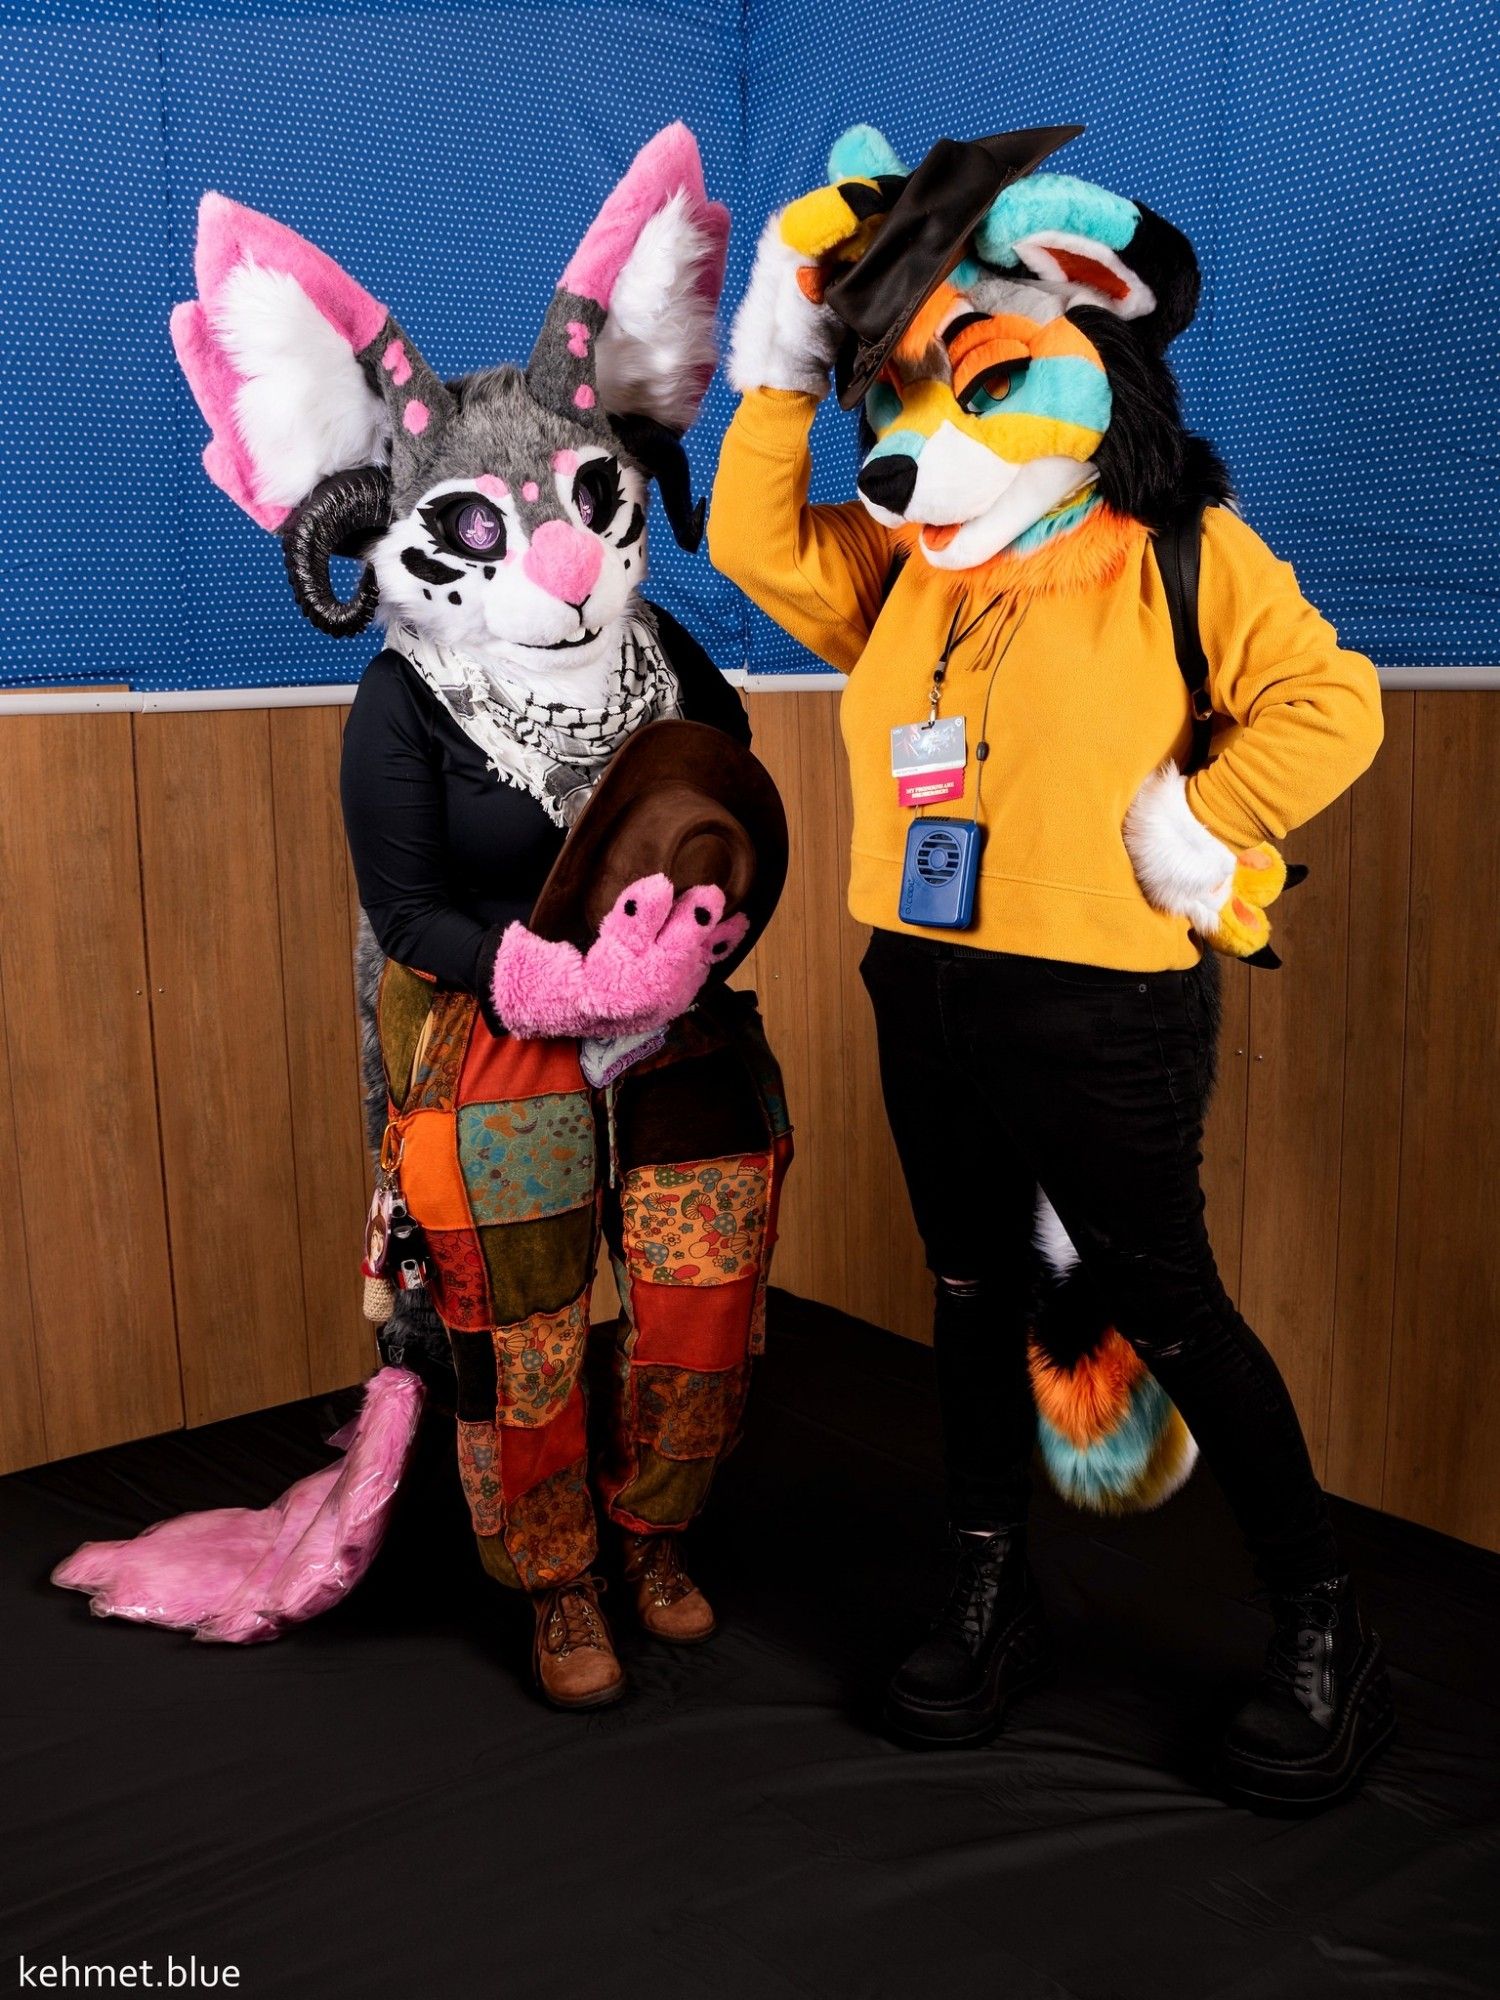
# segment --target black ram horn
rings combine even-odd
[[[357,635],[373,618],[380,593],[372,568],[364,566],[353,596],[342,600],[333,587],[329,565],[334,554],[363,559],[376,536],[390,523],[390,476],[381,468],[369,466],[335,474],[319,483],[280,529],[287,573],[298,607],[316,627],[334,637]]]

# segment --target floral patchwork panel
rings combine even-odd
[[[683,1165],[660,1164],[635,1169],[626,1175],[622,1192],[623,1232],[627,1266],[633,1280],[687,1286],[720,1286],[751,1275],[758,1267],[765,1234],[770,1182],[768,1153],[754,1153]]]
[[[430,1256],[429,1282],[434,1305],[447,1328],[463,1331],[486,1331],[493,1323],[486,1269],[480,1248],[471,1230],[427,1230],[426,1238]]]
[[[493,1335],[498,1381],[498,1419],[502,1424],[523,1427],[544,1426],[565,1403],[578,1376],[585,1352],[589,1326],[589,1297],[588,1292],[556,1313],[535,1315],[520,1324],[497,1329]]]
[[[727,1451],[737,1434],[750,1370],[746,1363],[738,1368],[717,1373],[700,1373],[678,1368],[641,1365],[633,1370],[635,1437],[665,1458],[683,1460],[717,1457]]]
[[[458,1152],[474,1222],[480,1225],[529,1221],[574,1209],[593,1200],[595,1163],[593,1111],[589,1097],[581,1093],[567,1093],[501,1102],[464,1105],[458,1111]]]
[[[456,1098],[459,1076],[477,1012],[477,1002],[469,995],[448,991],[435,992],[424,1032],[416,1049],[407,1110],[423,1109],[450,1110]]]
[[[587,1572],[598,1550],[594,1507],[583,1459],[560,1470],[511,1503],[505,1530],[505,1545],[522,1588],[533,1592]]]
[[[497,1443],[493,1424],[485,1422],[469,1422],[460,1420],[456,1426],[460,1478],[475,1534],[482,1537],[498,1534],[501,1526],[501,1493]]]

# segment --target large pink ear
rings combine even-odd
[[[211,479],[262,526],[275,531],[318,484],[333,473],[390,460],[394,424],[416,433],[447,408],[447,393],[401,335],[387,309],[320,249],[275,220],[209,191],[200,202],[195,267],[199,297],[174,309],[170,323],[175,352],[213,435],[202,457]]]
[[[539,400],[577,420],[590,421],[591,412],[647,417],[680,434],[693,421],[716,364],[715,313],[724,278],[729,228],[728,209],[708,199],[697,142],[685,124],[667,126],[644,146],[600,209],[563,273],[528,368],[528,381]]]

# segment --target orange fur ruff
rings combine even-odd
[[[1147,538],[1145,526],[1101,503],[1074,529],[1054,536],[1033,552],[1018,556],[1004,549],[984,563],[963,570],[947,571],[929,566],[930,574],[953,591],[983,596],[1004,593],[1019,602],[1050,595],[1074,595],[1114,581]],[[892,542],[910,559],[925,561],[920,548],[921,524],[905,523],[893,531]]]
[[[1147,1372],[1145,1364],[1117,1331],[1110,1329],[1096,1351],[1070,1370],[1059,1368],[1033,1343],[1030,1350],[1029,1367],[1034,1396],[1039,1413],[1076,1448],[1084,1449],[1114,1429],[1127,1414],[1133,1388]]]

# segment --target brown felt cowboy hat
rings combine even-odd
[[[569,834],[535,902],[529,927],[540,936],[588,947],[609,910],[627,885],[650,874],[666,874],[677,890],[710,884],[724,891],[726,916],[742,913],[750,920],[745,939],[722,964],[729,971],[744,958],[766,926],[779,900],[788,867],[786,816],[774,782],[754,754],[717,729],[688,721],[664,720],[635,731],[613,755]]]
[[[968,141],[940,139],[912,172],[859,259],[827,287],[823,300],[853,336],[841,353],[837,369],[839,401],[846,410],[860,403],[903,333],[939,285],[961,261],[971,236],[1002,189],[1034,171],[1046,158],[1085,129],[1079,125],[1021,130]]]

